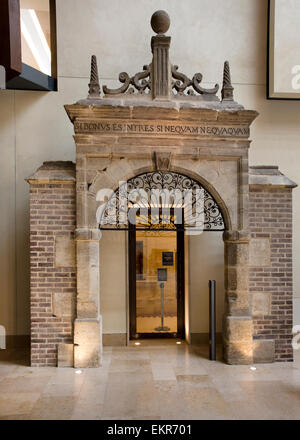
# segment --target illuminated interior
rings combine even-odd
[[[177,242],[176,231],[136,231],[136,329],[137,333],[177,333]]]
[[[21,36],[22,58],[22,62],[50,76],[51,76],[51,61],[50,38],[50,15],[49,0],[20,0],[21,18]]]

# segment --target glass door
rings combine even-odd
[[[179,238],[183,239],[183,233],[175,230],[167,231],[146,231],[137,229],[129,232],[130,256],[130,328],[131,338],[148,337],[183,337],[183,246]]]

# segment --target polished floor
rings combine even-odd
[[[20,352],[16,355],[7,351],[0,351],[0,419],[162,419],[300,419],[300,352],[295,352],[295,363],[259,364],[255,369],[248,366],[228,366],[219,361],[209,362],[207,347],[189,347],[183,343],[179,345],[174,341],[141,341],[141,345],[132,345],[128,347],[105,347],[104,352],[103,368],[78,371],[74,369],[42,368],[31,368],[26,365],[24,354]]]

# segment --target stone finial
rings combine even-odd
[[[100,97],[100,87],[98,74],[97,59],[95,55],[94,54],[91,58],[91,70],[89,88],[89,97],[93,98],[98,97]]]
[[[233,101],[233,92],[234,88],[232,86],[231,81],[230,68],[228,60],[227,62],[226,60],[224,64],[223,79],[223,85],[221,95],[222,93],[222,101]]]
[[[170,18],[167,12],[163,10],[159,10],[155,12],[154,12],[151,18],[151,26],[154,32],[158,34],[165,34],[168,30],[170,26]]]
[[[156,11],[151,18],[151,24],[152,28],[158,35],[153,36],[151,40],[151,46],[153,55],[152,64],[151,84],[152,98],[158,100],[169,100],[171,95],[172,86],[171,73],[171,68],[169,58],[169,52],[171,37],[164,35],[165,32],[169,29],[170,21],[169,15],[164,11]]]

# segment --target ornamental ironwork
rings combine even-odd
[[[100,229],[129,229],[131,225],[135,225],[137,229],[150,230],[195,229],[193,230],[222,231],[226,228],[221,210],[213,196],[197,181],[185,175],[169,171],[156,171],[141,174],[125,182],[120,182],[119,188],[115,192],[102,190],[96,195],[96,199],[102,203],[97,210],[97,219]],[[106,193],[106,201],[104,196]]]

